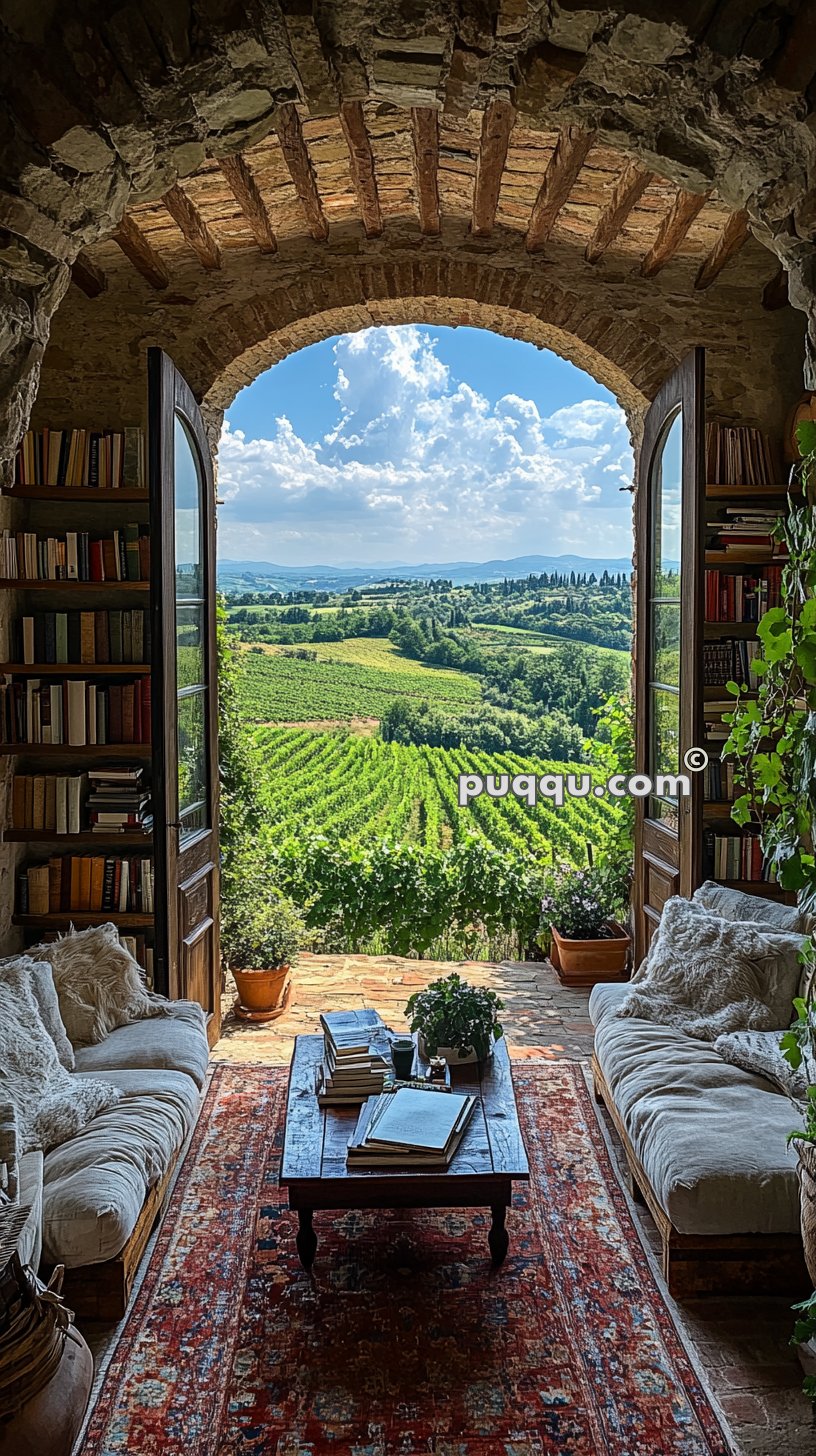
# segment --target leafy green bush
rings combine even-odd
[[[305,921],[290,899],[282,894],[270,881],[267,867],[259,860],[244,862],[241,881],[222,905],[221,946],[223,960],[230,969],[273,969],[292,964],[302,946],[306,933]]]
[[[492,990],[472,986],[455,973],[431,983],[423,990],[412,995],[406,1004],[406,1016],[410,1018],[411,1030],[421,1032],[430,1055],[435,1055],[439,1047],[456,1048],[461,1056],[468,1056],[474,1049],[480,1061],[489,1055],[493,1040],[502,1036],[504,1032],[497,1016],[505,1005]]]

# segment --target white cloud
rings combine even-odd
[[[510,393],[493,404],[464,380],[457,380],[437,357],[433,337],[417,326],[368,330],[338,338],[334,346],[336,422],[319,440],[303,440],[283,416],[266,439],[248,439],[225,420],[219,456],[219,493],[224,500],[219,523],[219,547],[224,555],[293,562],[480,559],[537,552],[629,555],[631,548],[630,500],[618,494],[618,484],[631,481],[631,454],[623,411],[605,401],[583,400],[542,417],[535,402]]]

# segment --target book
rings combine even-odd
[[[15,461],[15,484],[19,486],[48,486],[54,488],[86,487],[105,491],[126,487],[143,489],[145,481],[145,455],[143,431],[137,427],[126,427],[124,431],[75,429],[70,431],[58,430],[27,431],[18,449]]]
[[[347,1165],[373,1169],[387,1167],[448,1167],[472,1116],[477,1100],[475,1095],[452,1093],[444,1097],[430,1097],[425,1089],[402,1087],[366,1100],[347,1148]]]

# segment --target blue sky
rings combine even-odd
[[[273,561],[291,565],[480,560],[534,553],[614,557],[631,555],[631,497],[619,488],[631,481],[632,459],[624,416],[613,396],[589,376],[552,353],[480,330],[406,325],[339,336],[290,356],[241,392],[227,412],[219,457],[219,553],[222,557]]]

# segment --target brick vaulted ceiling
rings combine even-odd
[[[0,452],[20,435],[45,357],[38,409],[74,411],[81,393],[122,386],[111,412],[131,400],[147,343],[161,343],[176,357],[199,395],[220,407],[259,369],[328,330],[414,316],[499,327],[610,371],[608,380],[637,412],[681,353],[698,341],[709,347],[717,399],[725,408],[746,413],[746,360],[755,381],[747,412],[766,421],[801,383],[803,321],[786,303],[782,258],[799,308],[811,301],[816,165],[808,56],[810,0],[679,0],[669,13],[654,0],[615,0],[599,9],[572,0],[299,0],[33,0],[0,8]]]

